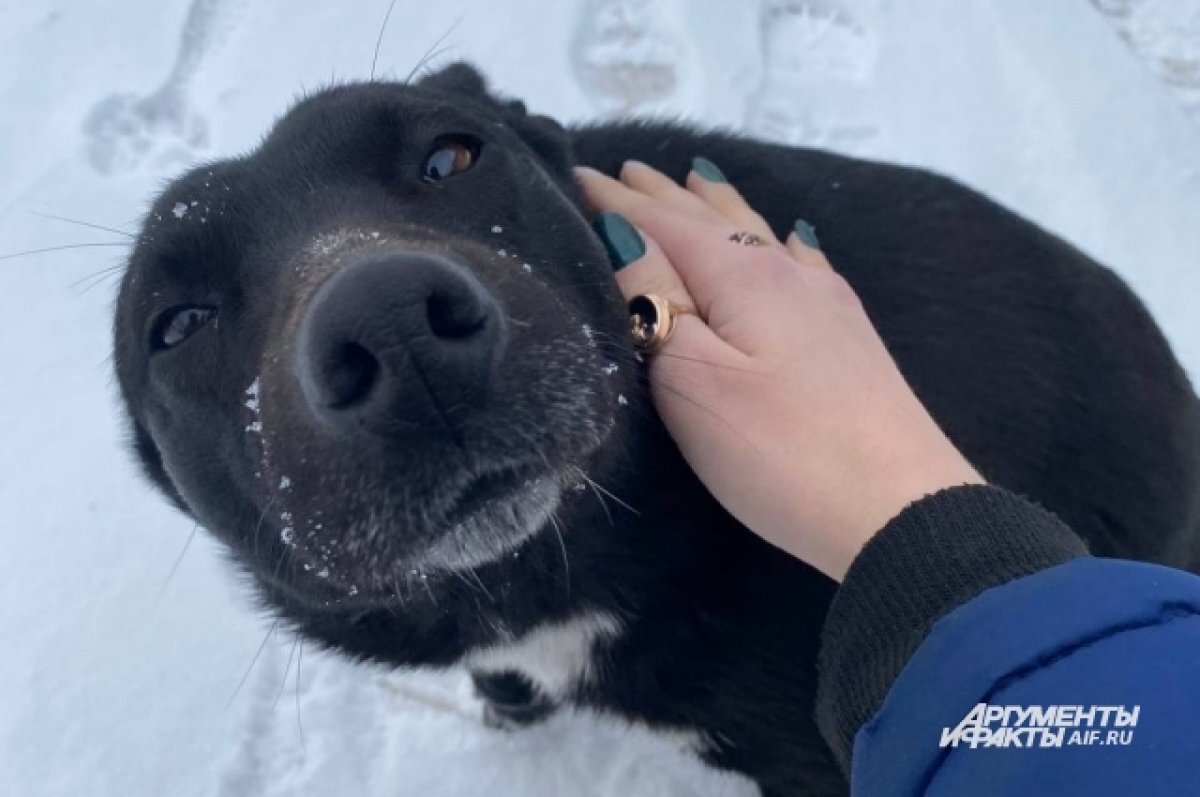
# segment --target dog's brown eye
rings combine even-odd
[[[172,348],[188,338],[215,317],[217,309],[207,306],[181,306],[165,311],[156,322],[151,340],[152,349],[159,350]]]
[[[422,178],[429,183],[442,180],[454,174],[465,171],[473,166],[478,156],[478,145],[468,140],[453,138],[445,138],[439,140],[426,158],[422,167]]]

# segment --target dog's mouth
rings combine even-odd
[[[267,500],[277,506],[278,535],[292,564],[289,576],[274,569],[274,581],[302,600],[331,606],[390,601],[412,593],[414,579],[424,583],[429,576],[452,575],[500,562],[553,523],[572,469],[557,470],[545,465],[506,464],[482,469],[470,474],[448,474],[424,494],[402,485],[346,490],[305,490],[302,480],[283,479]]]
[[[562,494],[563,476],[536,468],[514,468],[482,475],[470,481],[457,495],[439,526],[442,534],[417,557],[418,569],[453,570],[478,567],[495,561],[541,531],[552,519]]]
[[[530,468],[506,468],[501,470],[485,473],[470,480],[449,503],[449,509],[443,521],[444,526],[450,528],[463,523],[469,522],[492,507],[517,500],[530,491],[533,486],[541,482],[543,477],[538,470]]]

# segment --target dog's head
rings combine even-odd
[[[197,167],[164,190],[145,220],[121,287],[115,327],[115,363],[140,458],[154,482],[225,543],[271,593],[313,606],[386,604],[408,577],[492,563],[542,533],[610,439],[635,378],[625,342],[625,317],[605,254],[580,209],[566,134],[556,123],[489,95],[478,72],[459,64],[411,85],[372,82],[331,88],[298,102],[250,155]]]

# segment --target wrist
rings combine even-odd
[[[838,583],[843,581],[853,562],[872,539],[907,507],[924,498],[954,487],[987,484],[985,480],[944,436],[936,445],[922,446],[919,451],[905,455],[882,458],[861,472],[865,475],[856,481],[853,495],[847,495],[845,519],[824,531],[823,544],[804,559]]]

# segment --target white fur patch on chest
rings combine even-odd
[[[620,631],[620,624],[611,615],[595,612],[578,616],[563,622],[542,624],[515,640],[471,651],[464,657],[463,662],[470,669],[486,673],[516,671],[530,679],[546,697],[562,700],[595,675],[595,648],[599,642],[615,637]]]

